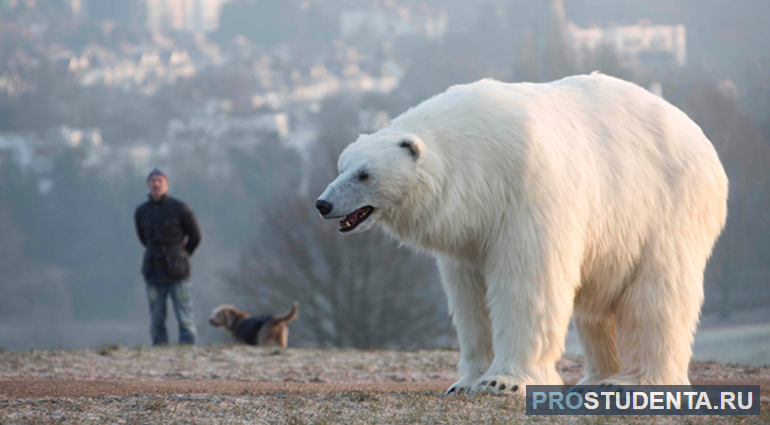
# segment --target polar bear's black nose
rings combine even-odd
[[[316,208],[317,208],[321,215],[326,215],[331,212],[333,208],[332,204],[323,200],[318,200],[316,204]]]

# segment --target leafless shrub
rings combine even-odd
[[[312,151],[305,152],[304,170],[306,179],[301,190],[285,187],[281,182],[292,179],[281,175],[298,172],[298,166],[261,159],[262,164],[269,163],[275,174],[273,180],[275,190],[264,198],[270,200],[260,205],[261,210],[258,233],[243,254],[238,271],[229,277],[230,282],[247,296],[256,310],[279,312],[295,301],[300,302],[300,318],[292,325],[291,344],[363,348],[380,347],[407,349],[447,344],[440,339],[449,335],[450,323],[434,263],[428,257],[399,246],[381,232],[373,231],[358,235],[344,236],[338,233],[336,223],[322,221],[314,207],[317,196],[336,174],[336,160],[345,143],[337,140],[351,140],[349,134],[320,140]]]

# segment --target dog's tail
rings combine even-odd
[[[287,323],[293,321],[297,317],[298,313],[298,303],[294,302],[291,310],[283,315],[279,315],[274,317],[273,322],[283,322]]]

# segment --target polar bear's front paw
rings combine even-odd
[[[472,380],[462,379],[451,386],[446,392],[445,395],[451,395],[460,394],[464,393],[469,394],[472,388]]]
[[[474,382],[470,391],[471,394],[489,393],[495,395],[524,395],[526,392],[526,385],[519,379],[513,376],[507,375],[490,375],[488,376],[483,376]]]

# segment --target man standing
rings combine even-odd
[[[193,316],[189,279],[190,275],[190,263],[189,259],[201,240],[199,228],[192,210],[185,204],[167,195],[168,185],[167,177],[160,169],[154,168],[148,176],[147,183],[150,191],[149,200],[138,207],[135,213],[135,223],[139,240],[146,249],[141,270],[145,280],[151,315],[151,335],[153,345],[168,344],[168,337],[165,324],[166,316],[166,297],[170,295],[179,326],[179,344],[194,344],[197,333]]]

